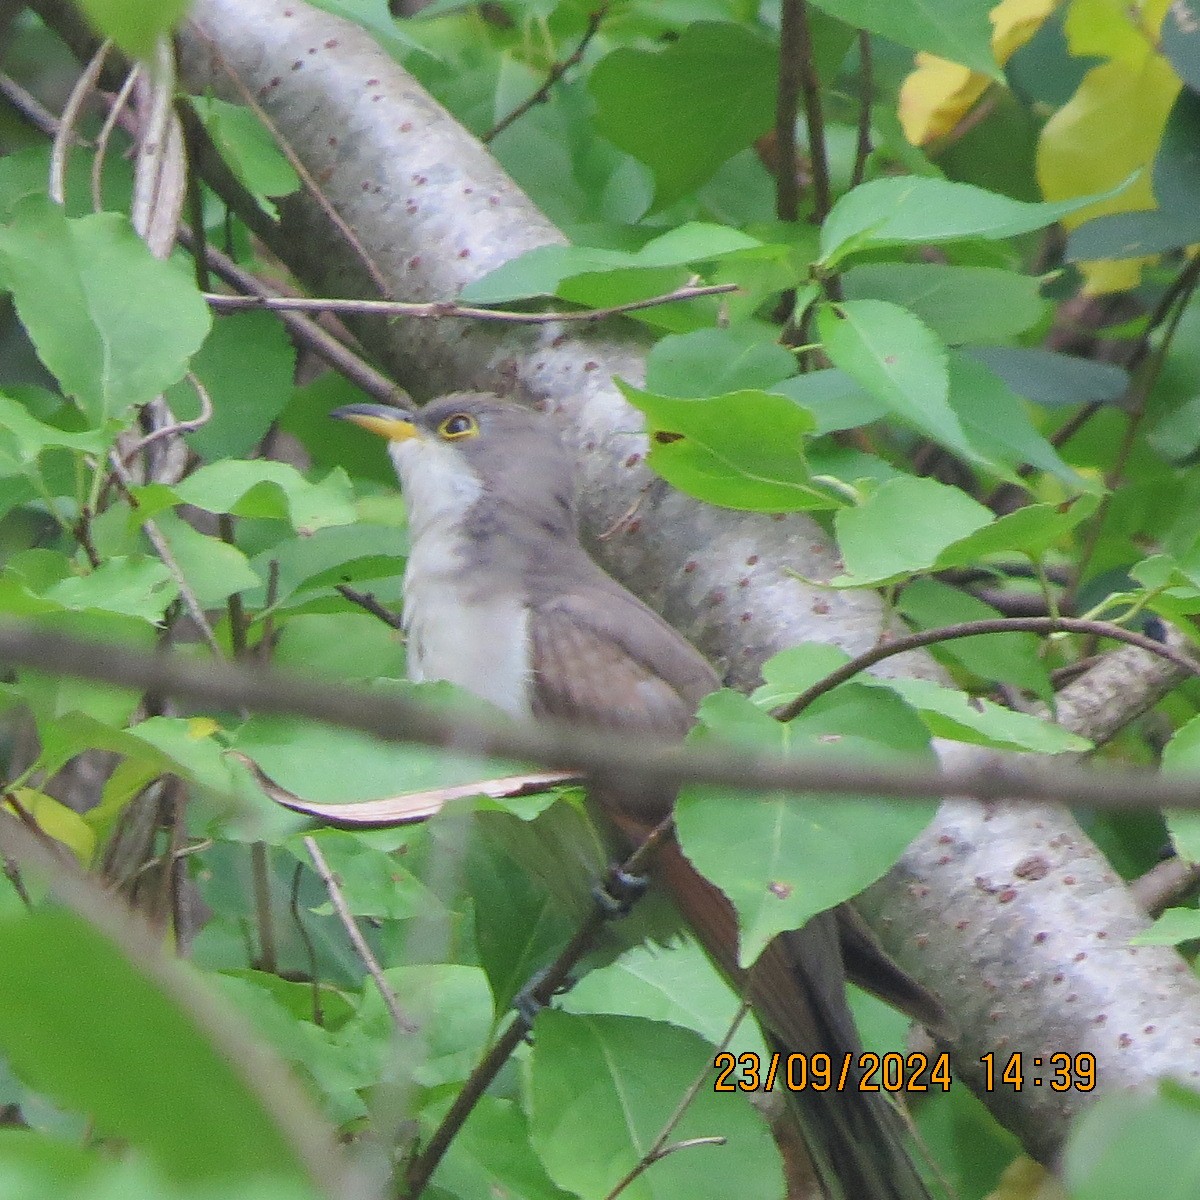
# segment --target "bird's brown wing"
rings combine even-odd
[[[533,670],[533,707],[536,714],[598,727],[634,730],[662,737],[682,737],[691,724],[699,701],[720,685],[717,676],[704,657],[658,615],[610,579],[598,575],[595,584],[548,598],[532,607],[530,621]]]

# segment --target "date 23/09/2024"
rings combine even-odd
[[[929,1055],[921,1052],[876,1054],[871,1052],[841,1054],[770,1054],[719,1052],[713,1065],[718,1074],[713,1089],[718,1092],[772,1090],[781,1085],[785,1090],[923,1092],[949,1089],[953,1083],[948,1054]],[[1091,1091],[1096,1085],[1096,1056],[1085,1051],[1073,1055],[1061,1052],[1038,1056],[1015,1052],[1005,1057],[989,1053],[979,1059],[983,1070],[980,1082],[986,1092],[1004,1088],[1018,1093],[1027,1087],[1046,1087],[1053,1091]]]

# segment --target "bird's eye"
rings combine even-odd
[[[479,431],[478,422],[472,415],[465,413],[456,413],[444,419],[438,426],[438,434],[445,439],[452,440],[476,435]]]

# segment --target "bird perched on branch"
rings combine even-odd
[[[709,662],[664,620],[603,571],[579,544],[572,462],[548,419],[491,395],[459,392],[412,412],[376,405],[350,405],[333,413],[385,438],[406,499],[412,540],[403,589],[410,678],[450,681],[519,718],[553,718],[592,726],[682,739],[702,698],[721,685]],[[724,895],[697,872],[671,839],[657,853],[653,887],[665,891],[717,967],[750,1003],[769,1041],[783,1053],[857,1054],[861,1047],[845,995],[847,976],[934,1028],[944,1022],[939,1002],[891,961],[849,905],[814,918],[801,930],[776,937],[748,971],[739,965],[737,915]],[[912,1200],[929,1195],[908,1149],[904,1123],[885,1095],[860,1091],[853,1071],[844,1090],[792,1094],[814,1168],[830,1196],[856,1200]],[[627,853],[671,812],[674,796],[608,783],[595,798],[620,848]]]

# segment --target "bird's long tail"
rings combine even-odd
[[[831,1200],[930,1200],[931,1195],[915,1162],[904,1119],[885,1092],[862,1090],[861,1045],[845,995],[845,978],[838,916],[831,912],[817,917],[799,931],[776,937],[748,972],[737,962],[738,931],[735,913],[724,895],[695,871],[674,842],[661,850],[657,870],[687,921],[717,966],[749,1001],[769,1041],[785,1062],[787,1055],[801,1055],[808,1064],[816,1053],[831,1057],[840,1086],[788,1090],[789,1105],[796,1116],[816,1174]],[[914,993],[937,1016],[937,1002],[913,982]],[[839,1081],[844,1056],[850,1056],[844,1084]]]

